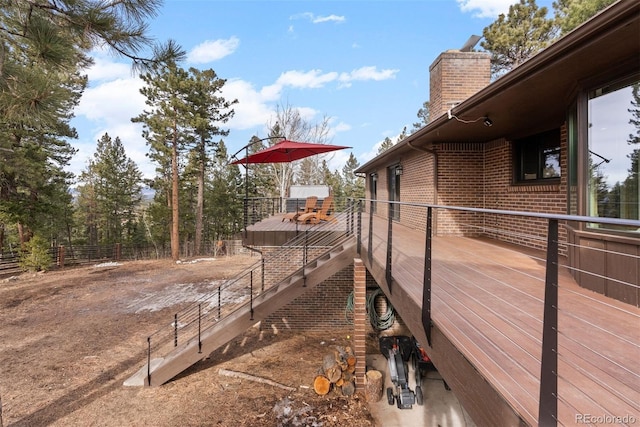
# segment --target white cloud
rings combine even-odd
[[[194,47],[188,54],[187,61],[194,64],[200,64],[212,62],[223,58],[231,54],[236,51],[240,44],[240,41],[237,37],[233,36],[228,39],[208,40]]]
[[[343,16],[339,16],[332,14],[333,15],[315,17],[312,21],[314,23],[335,22],[340,23],[345,22],[346,18]]]
[[[94,59],[94,65],[87,70],[88,79],[92,82],[110,80],[118,78],[132,78],[133,74],[131,65],[115,62],[105,57],[96,56]]]
[[[111,81],[102,83],[94,87],[86,89],[77,108],[74,110],[77,116],[83,115],[90,120],[97,120],[109,124],[118,124],[124,121],[130,122],[131,118],[140,114],[143,110],[145,106],[144,97],[139,91],[143,84],[141,79],[133,77],[125,79],[121,78]]]
[[[236,99],[240,102],[234,106],[235,115],[228,123],[229,129],[238,129],[243,130],[263,125],[268,122],[272,114],[273,109],[270,103],[277,101],[279,97],[279,93],[264,93],[255,89],[250,83],[239,79],[229,79],[222,88],[221,93],[224,98],[230,101]]]
[[[391,69],[377,70],[377,66],[365,66],[347,73],[341,73],[338,80],[342,83],[342,87],[349,87],[353,81],[363,81],[370,80],[379,81],[391,79],[394,79],[399,70],[397,69]]]
[[[456,0],[462,12],[474,12],[473,17],[484,18],[496,18],[501,13],[507,13],[509,9],[509,6],[516,2],[513,0]]]
[[[76,117],[72,124],[78,129],[79,139],[71,143],[79,150],[72,160],[70,166],[72,172],[77,173],[86,168],[87,162],[94,154],[97,140],[107,133],[113,138],[118,137],[122,140],[128,157],[134,160],[146,178],[155,175],[155,166],[146,156],[148,148],[141,134],[143,125],[131,122],[131,118],[140,115],[146,108],[145,99],[140,90],[144,83],[139,77],[133,75],[129,65],[112,61],[106,56],[99,55],[95,61],[95,65],[88,70],[91,86],[85,90],[80,103],[74,111]],[[230,101],[236,99],[241,101],[233,106],[235,116],[225,125],[232,131],[254,131],[258,134],[264,132],[266,124],[273,122],[276,106],[282,99],[286,88],[305,89],[320,89],[332,83],[343,85],[352,81],[381,80],[393,78],[398,70],[379,70],[375,67],[364,67],[347,73],[333,71],[327,72],[317,69],[307,71],[291,70],[282,72],[272,84],[256,87],[250,82],[237,78],[229,78],[221,90],[221,96]],[[309,106],[301,106],[297,108],[304,119],[311,122],[319,115],[319,111]],[[343,122],[331,124],[330,135],[349,131],[351,126]]]
[[[308,20],[313,23],[316,24],[329,22],[342,23],[346,21],[346,18],[343,16],[335,15],[333,14],[325,16],[317,16],[310,12],[306,12],[297,14],[290,17],[290,20],[303,19]]]
[[[283,86],[281,87],[287,86],[299,88],[322,88],[325,84],[335,80],[338,76],[337,72],[322,73],[322,71],[317,69],[304,72],[295,70],[287,71],[281,74],[276,81],[276,85]]]

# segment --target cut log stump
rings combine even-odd
[[[371,403],[380,401],[383,395],[383,377],[381,372],[376,370],[370,370],[366,372],[365,379],[365,397],[366,401]]]
[[[315,392],[319,395],[326,395],[330,391],[331,387],[331,382],[326,376],[322,375],[316,375],[313,382],[313,388]]]

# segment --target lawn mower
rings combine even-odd
[[[412,338],[404,336],[379,337],[380,351],[387,358],[391,381],[395,387],[388,387],[386,391],[389,405],[396,403],[399,409],[411,409],[416,400],[416,394],[409,388],[408,373],[408,362],[412,356],[414,346]],[[422,397],[418,403],[422,405]],[[420,396],[423,394],[420,389]],[[421,388],[418,385],[417,389]]]

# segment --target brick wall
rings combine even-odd
[[[433,120],[457,104],[465,100],[490,83],[490,55],[480,52],[461,52],[454,49],[440,54],[430,67],[430,115]]]
[[[559,183],[539,185],[522,185],[513,183],[513,162],[512,143],[504,139],[484,143],[441,143],[432,145],[437,157],[438,176],[434,179],[433,172],[436,160],[433,154],[417,151],[402,158],[403,172],[401,179],[401,202],[434,203],[434,193],[437,197],[435,204],[442,205],[559,214],[567,214],[567,138],[565,126],[561,130],[561,179]],[[443,210],[436,210],[434,214],[434,230],[437,235],[486,235],[496,239],[536,249],[545,249],[546,243],[547,221],[543,219],[472,213]],[[425,230],[426,209],[402,206],[400,222],[418,230]],[[381,178],[378,184],[378,199],[387,200],[387,171],[385,167],[377,171]],[[381,203],[377,213],[383,217],[387,216],[386,205]],[[560,226],[560,241],[565,242],[567,237],[565,228]],[[560,245],[561,254],[566,254],[566,246]]]
[[[298,331],[323,332],[352,329],[352,318],[345,315],[348,296],[353,290],[354,267],[352,265],[337,272],[322,283],[310,289],[290,303],[275,312],[262,322],[261,328],[276,331]]]

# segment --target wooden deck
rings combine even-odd
[[[319,226],[295,221],[291,221],[284,219],[285,213],[279,213],[247,227],[247,236],[244,240],[246,245],[257,246],[279,246],[284,244],[297,236],[301,233],[310,230],[319,231]],[[346,230],[347,225],[345,216],[338,215],[335,221],[330,221],[322,224],[321,231],[341,232]]]
[[[432,322],[437,327],[519,415],[528,425],[538,425],[538,410],[545,267],[544,254],[526,251],[491,240],[459,237],[435,237],[432,248]],[[640,422],[640,309],[579,287],[565,268],[560,268],[559,284],[558,425],[590,424],[582,421],[582,415],[622,417]],[[393,286],[400,286],[416,307],[421,307],[424,271],[425,233],[394,224],[392,266]],[[387,220],[375,219],[372,247],[373,263],[383,267],[386,260]],[[403,320],[417,318],[416,314],[399,311]],[[368,247],[368,230],[363,230],[363,249]],[[412,331],[423,327],[410,320],[408,325]],[[412,306],[399,299],[399,306]],[[391,300],[395,305],[392,287]]]
[[[432,320],[434,327],[430,355],[456,394],[478,425],[538,425],[538,410],[545,268],[544,254],[498,243],[492,240],[457,237],[438,237],[433,240],[432,281]],[[559,285],[558,425],[593,425],[602,424],[637,425],[640,419],[640,309],[579,287],[566,270],[561,267]],[[387,252],[387,221],[375,216],[370,264],[368,257],[368,218],[365,214],[362,223],[362,258],[369,271],[383,289],[404,322],[426,348],[426,341],[421,319],[425,240],[425,233],[397,224],[393,225],[392,286],[387,285],[384,274]],[[312,226],[283,221],[277,216],[248,227],[250,232],[294,235]],[[344,230],[346,224],[342,221],[331,224],[337,230]]]

